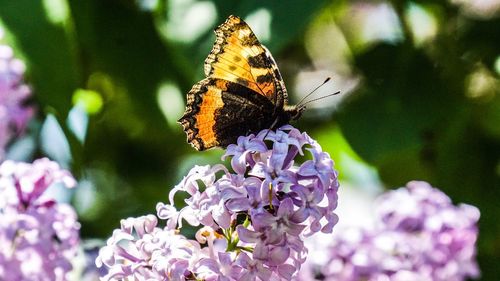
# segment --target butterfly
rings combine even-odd
[[[304,106],[293,106],[288,104],[288,97],[284,82],[276,63],[268,49],[261,44],[249,26],[239,17],[231,15],[226,21],[215,29],[216,39],[212,49],[204,64],[204,70],[206,78],[196,83],[188,93],[186,109],[179,121],[187,135],[187,141],[196,149],[201,151],[214,147],[226,147],[230,144],[236,143],[237,137],[259,132],[264,129],[274,129],[299,118],[305,108]]]

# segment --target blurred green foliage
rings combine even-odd
[[[214,40],[212,29],[232,14],[250,18],[249,23],[263,23],[266,44],[278,61],[293,101],[299,98],[299,84],[309,85],[299,73],[311,71],[318,81],[325,79],[324,72],[333,75],[335,89],[343,92],[342,101],[323,109],[310,110],[297,126],[317,138],[336,161],[344,180],[356,181],[356,175],[338,155],[347,155],[359,162],[364,161],[376,169],[382,182],[389,187],[398,187],[413,179],[427,180],[447,193],[456,203],[463,202],[477,206],[481,211],[479,250],[479,260],[484,280],[494,280],[500,276],[500,224],[496,221],[500,210],[500,72],[500,18],[498,8],[478,10],[463,1],[378,1],[271,1],[89,0],[85,1],[69,0],[0,0],[0,23],[7,31],[6,41],[26,63],[28,68],[26,80],[32,85],[39,115],[29,134],[40,139],[40,126],[47,115],[55,116],[70,147],[71,169],[82,182],[74,197],[74,204],[80,212],[83,237],[107,237],[121,218],[153,212],[156,201],[166,201],[168,192],[193,165],[219,162],[222,151],[195,152],[186,142],[181,127],[175,124],[176,112],[182,112],[184,95],[192,85],[203,77],[202,66]],[[87,113],[88,123],[84,140],[68,125],[67,116],[80,102]],[[30,157],[49,154],[40,145]],[[166,85],[167,89],[162,98],[160,89]]]

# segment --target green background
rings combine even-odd
[[[293,85],[305,85],[312,89],[328,75],[332,77],[331,88],[342,92],[341,97],[319,102],[323,107],[309,110],[296,126],[318,140],[335,161],[342,181],[358,186],[366,183],[352,166],[352,161],[378,175],[370,181],[380,182],[387,188],[396,188],[413,179],[426,180],[446,192],[456,204],[462,202],[477,206],[481,212],[478,257],[484,280],[497,280],[500,275],[500,172],[500,20],[498,7],[476,11],[470,7],[445,1],[221,1],[43,0],[0,0],[0,24],[7,32],[2,42],[13,46],[16,56],[25,61],[27,68],[25,80],[33,89],[33,101],[37,107],[37,115],[23,139],[13,143],[11,157],[28,160],[47,155],[70,168],[81,184],[72,194],[72,202],[78,210],[84,238],[106,238],[122,218],[154,212],[156,201],[166,201],[168,192],[194,164],[219,163],[223,150],[197,152],[187,144],[181,127],[175,123],[182,113],[185,94],[195,82],[203,78],[203,62],[214,41],[213,29],[231,14],[261,22],[268,20],[267,40],[263,40],[278,62],[293,104],[305,94]],[[78,133],[67,119],[70,111],[81,117],[75,124],[83,125],[85,137]],[[376,33],[387,27],[387,19],[395,23],[395,31]],[[368,8],[376,5],[392,12],[376,14]],[[431,35],[418,35],[419,27],[429,31]],[[195,28],[189,29],[192,18]],[[366,26],[368,19],[374,24]]]

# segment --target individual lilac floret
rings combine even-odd
[[[23,132],[28,122],[33,115],[33,108],[24,105],[24,103],[31,93],[30,88],[22,82],[25,68],[23,62],[13,57],[13,50],[8,46],[0,44],[0,160],[4,159],[5,149],[12,137]]]
[[[32,164],[9,161],[3,162],[0,166],[0,280],[67,280],[67,273],[72,269],[71,260],[77,253],[79,244],[79,225],[74,209],[66,204],[58,203],[53,199],[44,194],[48,187],[57,182],[62,183],[68,187],[73,187],[76,183],[72,176],[66,171],[61,169],[58,164],[47,159],[35,160]]]
[[[473,206],[462,204],[454,206],[448,196],[424,182],[409,182],[407,187],[385,193],[378,198],[376,210],[379,221],[374,229],[350,228],[336,233],[329,243],[329,258],[322,264],[307,264],[297,280],[338,280],[342,281],[367,280],[407,280],[411,281],[430,280],[442,281],[449,280],[459,281],[479,277],[479,270],[475,260],[475,244],[478,234],[477,223],[479,219],[479,210]]]
[[[336,214],[338,184],[336,171],[328,154],[322,151],[320,146],[306,134],[290,126],[286,126],[274,131],[264,130],[258,134],[239,138],[237,143],[229,146],[223,158],[231,157],[232,172],[222,165],[208,166],[195,166],[169,194],[169,204],[157,203],[157,216],[165,221],[165,227],[159,228],[154,216],[149,217],[153,228],[142,227],[145,218],[136,219],[129,225],[141,225],[140,230],[131,232],[122,224],[121,230],[116,230],[97,260],[98,265],[109,267],[110,273],[103,279],[112,280],[129,277],[137,279],[174,280],[290,280],[304,262],[307,251],[303,242],[305,236],[319,232],[330,233],[338,220]],[[176,228],[182,227],[182,221],[201,228],[197,234],[197,242],[188,240],[179,234]],[[174,196],[181,192],[187,195],[186,206],[179,210],[174,205]],[[298,156],[307,159],[303,164],[295,163]],[[145,240],[156,242],[143,247]],[[208,247],[201,246],[206,243]]]

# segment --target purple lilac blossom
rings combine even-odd
[[[44,158],[35,161],[31,164],[27,163],[19,163],[8,160],[0,164],[0,280],[67,280],[67,274],[72,269],[71,260],[77,253],[79,244],[79,225],[74,209],[66,204],[58,203],[44,193],[53,183],[62,183],[67,187],[74,187],[76,182],[68,171],[62,170],[57,163]]]
[[[380,280],[397,281],[443,281],[447,280],[460,281],[479,277],[479,269],[475,261],[476,252],[475,245],[478,234],[477,223],[479,219],[479,210],[473,206],[464,204],[454,206],[447,195],[425,182],[411,181],[407,186],[381,195],[376,201],[376,223],[374,228],[351,227],[335,233],[329,240],[323,240],[323,244],[328,244],[327,258],[318,263],[306,263],[297,280],[328,280],[351,281],[359,280],[376,281]]]
[[[28,107],[23,104],[30,95],[31,91],[29,87],[23,83],[23,76],[25,68],[23,62],[13,57],[13,50],[8,46],[0,44],[0,160],[4,159],[5,149],[13,136],[21,134],[24,130],[34,111],[32,107]]]
[[[288,125],[274,131],[265,130],[257,134],[238,138],[237,144],[229,145],[223,159],[230,157],[233,173],[223,165],[207,166],[195,166],[182,181],[170,191],[169,204],[157,203],[157,216],[152,215],[122,220],[121,228],[114,231],[106,246],[102,248],[96,261],[97,266],[109,268],[109,272],[102,280],[276,280],[289,280],[297,273],[305,259],[307,252],[303,242],[305,236],[319,232],[330,233],[338,220],[334,211],[337,205],[337,193],[339,185],[333,162],[328,154],[322,151],[320,145],[304,133]],[[178,233],[183,221],[200,228],[196,234],[196,240],[190,240]],[[174,196],[179,193],[187,194],[186,207],[179,210],[174,206]],[[294,162],[299,155],[310,159],[301,164]],[[164,221],[164,227],[159,227],[159,219]]]

